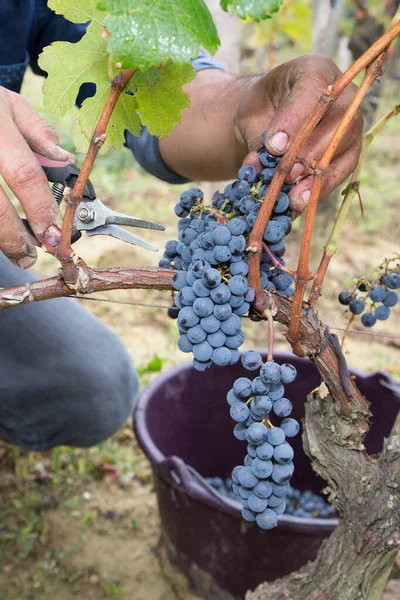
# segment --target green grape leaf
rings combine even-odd
[[[209,10],[203,0],[126,0],[101,0],[98,7],[108,13],[104,20],[106,28],[110,34],[108,41],[108,49],[116,63],[121,63],[122,67],[145,70],[151,67],[165,64],[169,59],[178,64],[188,63],[189,59],[197,56],[201,45],[205,47],[209,52],[214,53],[219,45],[219,38]]]
[[[103,26],[104,13],[96,8],[99,0],[48,0],[48,5],[55,13],[62,15],[71,22],[78,23],[85,23],[89,21],[94,21]]]
[[[152,135],[164,137],[172,131],[176,123],[181,121],[181,114],[183,109],[187,108],[190,104],[189,96],[182,90],[182,86],[192,80],[195,75],[194,69],[190,64],[176,65],[170,61],[161,69],[153,68],[145,72],[139,72],[134,78],[133,83],[136,87],[135,97],[138,105],[141,123],[146,126]]]
[[[101,153],[105,153],[111,145],[118,150],[124,145],[125,140],[124,133],[125,129],[129,130],[133,135],[140,136],[141,126],[137,112],[138,108],[136,100],[134,96],[123,93],[118,100],[112,114],[106,130],[107,138],[100,151]],[[111,86],[109,82],[105,85],[98,86],[94,97],[88,98],[84,101],[77,117],[77,123],[73,132],[73,139],[77,152],[87,152],[92,135],[106,102],[108,96],[111,90]]]
[[[260,21],[266,19],[271,18],[274,13],[278,12],[284,0],[221,0],[221,8],[226,11],[230,10],[239,17],[243,19],[248,18],[248,17],[256,21]]]
[[[45,48],[39,58],[39,66],[49,74],[43,85],[44,106],[49,116],[54,119],[62,117],[75,103],[81,84],[88,82],[92,82],[99,86],[105,83],[109,84],[108,67],[109,55],[107,51],[107,41],[102,35],[102,26],[93,20],[89,26],[86,33],[78,43],[56,42]]]

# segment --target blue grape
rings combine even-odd
[[[291,479],[293,472],[293,463],[286,464],[275,464],[273,468],[271,477],[275,483],[279,484],[286,483]]]
[[[265,479],[269,477],[272,473],[273,469],[273,465],[272,461],[268,460],[263,460],[257,457],[254,460],[251,467],[254,474],[258,479]]]
[[[239,423],[244,423],[248,418],[249,414],[249,410],[247,406],[243,403],[239,401],[232,404],[232,405],[230,409],[230,414],[233,420]]]
[[[178,318],[178,324],[187,327],[192,327],[198,324],[199,322],[199,317],[196,315],[191,307],[185,307],[180,310],[180,312]]]
[[[277,446],[282,444],[285,440],[285,433],[282,427],[276,427],[267,431],[267,441],[273,446]]]
[[[174,276],[172,279],[172,284],[175,290],[180,291],[183,287],[187,286],[186,272],[182,271],[178,271]]]
[[[252,493],[251,489],[246,488],[242,486],[239,486],[239,493],[240,497],[247,500]]]
[[[343,305],[349,305],[353,298],[353,297],[350,292],[349,292],[347,290],[340,292],[340,293],[338,297],[339,302]]]
[[[281,423],[280,427],[284,432],[286,437],[292,437],[296,436],[299,431],[300,427],[298,422],[295,419],[291,418],[285,418]]]
[[[371,289],[370,290],[368,295],[373,302],[382,302],[386,294],[386,291],[384,287],[379,285],[377,285]]]
[[[214,256],[218,263],[228,262],[232,257],[232,254],[228,246],[227,246],[217,245],[219,246],[215,246],[212,252]]]
[[[187,337],[190,342],[194,344],[199,344],[206,340],[206,334],[205,332],[200,325],[195,325],[195,326],[188,329],[187,333]]]
[[[226,338],[225,334],[222,331],[218,330],[217,332],[209,334],[207,338],[208,343],[214,348],[218,348],[224,346]]]
[[[211,367],[212,361],[203,362],[198,360],[194,358],[193,361],[193,365],[196,370],[201,371],[205,371]]]
[[[221,282],[221,275],[218,270],[212,268],[204,272],[202,276],[202,280],[205,286],[211,289],[217,287]]]
[[[250,371],[255,371],[260,368],[262,360],[260,353],[253,350],[247,350],[242,356],[242,364],[244,368]]]
[[[254,512],[257,513],[261,513],[265,511],[268,505],[268,501],[259,497],[255,493],[251,493],[248,499],[248,508]]]
[[[196,298],[193,304],[193,311],[198,317],[203,318],[210,316],[213,312],[215,306],[211,298]]]
[[[247,278],[244,277],[239,275],[236,275],[231,278],[228,283],[229,288],[232,293],[233,294],[238,296],[243,295],[247,291],[248,287],[249,287]]]
[[[252,393],[251,382],[248,378],[244,377],[243,377],[236,379],[233,385],[233,389],[236,395],[240,398],[245,399],[249,398]]]
[[[281,377],[282,383],[287,384],[291,383],[292,382],[296,379],[297,373],[296,368],[292,365],[287,363],[282,365],[281,366]]]
[[[283,229],[281,225],[276,221],[269,221],[264,232],[263,238],[266,242],[274,244],[280,241],[284,236]]]
[[[395,306],[398,302],[399,298],[397,293],[393,291],[387,291],[385,295],[383,300],[383,304],[387,307],[391,307]]]
[[[286,442],[282,443],[284,444],[279,445],[274,448],[274,458],[276,462],[281,463],[286,463],[291,462],[294,456],[294,452],[291,446]]]
[[[266,427],[261,423],[252,423],[246,433],[246,438],[248,442],[257,445],[261,444],[266,441],[268,431]]]
[[[232,335],[239,333],[241,326],[241,319],[238,315],[232,314],[230,317],[222,322],[220,328],[227,336]],[[221,306],[228,306],[226,305],[218,305]]]
[[[253,393],[257,395],[264,395],[268,393],[269,389],[269,385],[264,383],[261,378],[262,377],[256,377],[252,382],[251,384]]]
[[[255,522],[256,520],[256,515],[252,511],[245,507],[242,510],[242,516],[245,521],[250,522]]]
[[[261,379],[267,383],[278,383],[281,381],[282,375],[280,366],[276,363],[272,361],[268,361],[261,367],[260,374]]]
[[[233,236],[237,236],[241,235],[245,232],[246,228],[246,222],[244,217],[233,217],[235,218],[231,219],[227,226],[228,229]]]
[[[351,301],[349,305],[349,309],[353,314],[358,315],[362,313],[364,311],[365,307],[365,302],[361,299],[357,298],[352,300]]]
[[[244,300],[244,294],[238,296],[234,294],[232,294],[229,300],[229,303],[232,308],[238,308],[243,304]]]
[[[214,363],[219,366],[226,366],[230,364],[231,362],[232,356],[231,351],[227,348],[223,346],[224,347],[219,347],[214,349],[212,357]]]
[[[218,304],[214,305],[213,313],[216,318],[220,321],[225,322],[231,318],[232,314],[232,307],[228,304]],[[222,326],[222,322],[220,326],[222,328],[221,329],[225,334],[229,334],[229,332],[225,330]]]
[[[257,176],[257,172],[254,166],[250,165],[244,165],[239,169],[238,174],[238,179],[243,180],[244,180],[250,183],[254,182]]]
[[[239,348],[243,343],[244,341],[244,335],[240,330],[240,332],[234,335],[227,335],[226,338],[225,345],[231,350]]]
[[[377,320],[377,318],[374,314],[370,313],[363,313],[361,317],[361,320],[362,324],[366,327],[370,327],[374,326]]]
[[[220,225],[214,229],[212,235],[213,240],[217,246],[218,245],[224,246],[229,243],[232,237],[232,235],[228,228],[228,227]]]
[[[210,334],[214,333],[218,331],[220,327],[220,322],[214,315],[210,315],[210,316],[202,318],[200,321],[200,325],[203,330],[208,334]]]
[[[376,319],[381,320],[386,320],[389,318],[390,314],[390,310],[387,306],[383,305],[381,305],[376,308],[374,312]]]
[[[254,494],[260,498],[267,499],[272,493],[272,485],[270,481],[259,481],[254,488]]]
[[[262,529],[266,530],[270,530],[274,528],[277,524],[277,516],[275,512],[271,509],[267,508],[264,512],[257,514],[256,519],[257,525]]]
[[[206,341],[194,345],[193,350],[193,354],[196,359],[203,362],[210,360],[213,354],[213,349],[211,345]]]
[[[246,439],[247,427],[241,423],[238,423],[234,428],[233,433],[235,438],[241,441],[245,441]]]
[[[283,397],[279,399],[274,403],[273,410],[274,412],[277,416],[282,418],[287,417],[291,414],[292,410],[293,407],[291,401],[286,398]]]
[[[242,260],[240,261],[235,263],[231,263],[230,268],[231,274],[233,275],[237,275],[246,276],[248,273],[248,266],[246,262]]]
[[[181,334],[178,340],[178,346],[181,351],[185,353],[190,353],[193,349],[193,345],[188,339],[186,334]]]
[[[400,274],[398,273],[389,273],[391,274],[386,274],[382,279],[383,282],[388,288],[393,289],[399,289],[400,287]]]
[[[192,287],[193,291],[197,297],[206,297],[210,296],[210,290],[206,287],[201,279],[197,279],[194,283]]]
[[[253,473],[251,467],[243,467],[237,474],[240,485],[247,488],[252,488],[258,483],[258,479],[257,478]]]
[[[215,288],[211,290],[211,295],[210,293],[211,298],[215,304],[224,304],[228,302],[231,296],[231,292],[229,288],[226,284],[221,283],[220,285]]]
[[[285,497],[288,493],[290,489],[290,487],[288,483],[281,484],[273,483],[272,484],[272,493],[277,497]]]

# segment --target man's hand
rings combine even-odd
[[[329,58],[313,55],[301,57],[277,67],[268,74],[258,79],[243,96],[237,111],[237,135],[250,151],[243,162],[262,168],[255,150],[260,146],[260,135],[263,130],[267,130],[265,145],[268,151],[275,155],[283,154],[304,122],[309,116],[324,90],[340,76],[341,72]],[[296,212],[302,212],[308,203],[313,177],[307,174],[307,165],[311,159],[317,160],[321,158],[356,91],[356,86],[351,84],[333,104],[305,143],[299,154],[302,160],[295,163],[286,182],[293,183],[300,180],[290,193],[291,205]],[[362,123],[361,115],[357,115],[336,151],[330,166],[323,180],[322,197],[326,195],[341,183],[354,169],[357,163],[361,147]]]
[[[266,147],[273,155],[282,155],[328,85],[333,83],[342,73],[330,59],[315,55],[306,55],[277,67],[265,76],[238,77],[222,71],[213,69],[201,71],[185,89],[190,94],[191,108],[184,111],[182,121],[167,138],[160,140],[160,149],[162,157],[172,170],[190,179],[216,180],[233,179],[242,163],[254,164],[261,169],[256,149],[260,147],[260,135],[267,129]],[[361,146],[362,120],[359,115],[353,122],[336,153],[324,180],[322,194],[326,195],[349,175],[356,166]],[[320,158],[356,91],[356,86],[351,84],[330,108],[301,150],[299,155],[305,162]],[[307,204],[313,177],[308,176],[302,161],[295,164],[287,181],[292,182],[304,177],[289,194],[292,206],[297,212],[301,212]]]
[[[18,199],[35,234],[42,244],[54,247],[59,242],[62,219],[44,173],[34,153],[35,152],[53,160],[73,162],[74,157],[58,146],[58,137],[50,125],[41,118],[19,95],[0,87],[0,174]],[[0,250],[21,268],[28,268],[36,261],[37,255],[34,239],[28,234],[11,202],[0,186]]]

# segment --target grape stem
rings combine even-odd
[[[274,322],[271,310],[267,309],[266,308],[265,313],[264,313],[267,319],[268,323],[268,352],[267,359],[269,362],[274,360],[273,356],[274,340]]]
[[[113,111],[119,98],[135,71],[136,70],[128,69],[116,74],[111,83],[111,89],[105,105],[92,135],[90,145],[75,185],[73,189],[67,189],[66,193],[64,197],[66,205],[65,213],[63,219],[60,244],[54,248],[54,254],[59,260],[61,264],[63,276],[66,283],[76,285],[79,275],[78,267],[74,259],[74,253],[71,247],[71,238],[73,225],[73,221],[76,209],[81,199],[95,161],[98,154],[107,137],[106,130]]]
[[[294,277],[294,272],[290,269],[281,263],[278,257],[276,257],[274,253],[273,253],[265,242],[263,242],[263,248],[264,250],[268,255],[271,260],[271,261],[275,267],[281,270],[286,273],[292,277]]]
[[[395,106],[383,117],[367,132],[363,136],[362,148],[359,161],[349,183],[343,191],[344,198],[329,238],[325,248],[309,298],[308,302],[314,309],[317,304],[318,300],[321,295],[321,288],[331,259],[337,251],[340,236],[352,201],[359,192],[360,183],[359,179],[361,171],[368,148],[376,136],[390,119],[400,113],[400,104]]]

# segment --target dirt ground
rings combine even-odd
[[[168,563],[160,538],[160,524],[149,464],[138,447],[128,425],[108,441],[91,450],[59,449],[45,454],[29,453],[4,445],[0,447],[0,600],[101,600],[109,598],[124,600],[196,600],[185,577]],[[321,302],[320,317],[332,328],[345,326],[343,311],[336,301],[338,292],[351,283],[355,276],[366,273],[386,256],[398,249],[399,215],[398,211],[399,127],[397,122],[381,138],[365,174],[363,198],[366,217],[361,219],[356,205],[345,228],[337,256],[332,264],[329,283]],[[175,323],[168,319],[165,310],[141,306],[84,301],[87,309],[92,311],[121,337],[136,365],[142,368],[142,385],[146,384],[158,368],[165,370],[187,359],[176,347],[177,335]],[[161,183],[132,167],[112,173],[112,157],[105,167],[100,166],[93,176],[99,196],[113,207],[164,223],[168,229],[163,233],[144,232],[143,237],[161,246],[176,235],[173,206],[181,189]],[[400,379],[400,341],[390,336],[400,336],[400,310],[394,310],[390,321],[378,325],[373,332],[385,337],[348,336],[346,348],[350,365],[368,371],[385,370]],[[97,237],[84,239],[76,245],[76,250],[92,266],[157,265],[158,256],[110,239]],[[168,293],[127,290],[97,295],[118,301],[146,304],[169,305]],[[263,324],[245,323],[246,347],[266,347],[266,329]],[[327,215],[319,218],[313,261],[316,266],[327,232]],[[400,582],[398,569],[387,585],[384,600],[399,600]],[[50,256],[42,256],[36,268],[37,273],[45,276],[56,273],[57,265]],[[295,261],[300,224],[296,224],[287,254],[289,264]],[[288,348],[277,326],[277,348]],[[148,366],[156,354],[161,360],[156,370]]]

